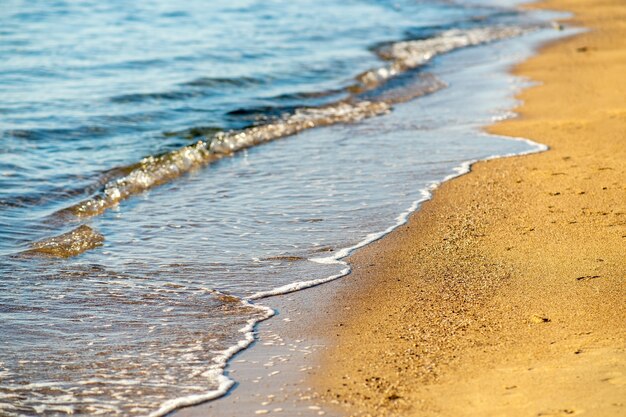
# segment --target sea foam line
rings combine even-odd
[[[545,145],[526,138],[516,137],[502,137],[508,140],[525,142],[533,148],[523,152],[493,155],[480,159],[475,159],[462,162],[458,167],[453,168],[454,173],[445,177],[440,181],[434,181],[420,191],[421,197],[413,202],[408,209],[397,216],[395,224],[380,232],[370,233],[363,240],[352,246],[341,249],[331,256],[326,257],[308,258],[309,261],[321,264],[333,264],[345,266],[343,270],[339,273],[325,278],[301,281],[285,285],[256,293],[246,298],[250,300],[256,300],[273,296],[282,295],[308,288],[332,281],[350,274],[351,270],[349,263],[343,260],[355,251],[380,239],[408,222],[410,215],[416,211],[422,203],[431,199],[434,191],[443,183],[470,172],[472,165],[478,162],[515,156],[520,156],[545,151],[549,148]],[[493,136],[483,132],[482,135]]]
[[[203,394],[199,394],[176,398],[162,403],[158,409],[148,415],[148,417],[159,417],[164,416],[180,408],[198,404],[219,398],[227,394],[235,384],[234,380],[230,378],[225,374],[225,370],[230,360],[238,353],[250,346],[256,340],[256,334],[255,329],[258,324],[270,318],[275,315],[275,310],[266,306],[254,304],[245,299],[241,299],[241,304],[247,307],[252,307],[263,313],[262,318],[257,318],[249,319],[244,327],[238,331],[243,334],[243,338],[235,344],[221,351],[215,353],[219,354],[213,359],[213,363],[205,373],[208,379],[217,381],[218,387]],[[216,290],[215,293],[222,294]]]

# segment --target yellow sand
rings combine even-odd
[[[313,381],[326,400],[354,415],[451,416],[626,416],[626,0],[553,0],[542,6],[575,12],[575,24],[591,28],[590,32],[544,47],[540,54],[518,67],[515,72],[541,83],[521,93],[520,117],[488,129],[497,134],[526,137],[551,146],[550,152],[478,163],[472,173],[443,185],[406,226],[350,258],[356,272],[348,278],[351,283],[337,298],[344,315],[319,325],[319,330],[337,339],[337,346],[322,358],[324,373]]]

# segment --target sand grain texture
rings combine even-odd
[[[524,104],[518,111],[520,117],[489,128],[495,134],[526,137],[550,146],[550,152],[478,163],[470,174],[444,184],[407,225],[351,257],[354,272],[338,295],[340,316],[318,325],[318,329],[335,339],[338,345],[322,358],[324,372],[312,380],[327,402],[336,404],[349,415],[456,416],[626,416],[626,350],[625,346],[626,292],[626,3],[622,0],[586,1],[557,0],[544,3],[542,7],[575,12],[574,23],[592,29],[588,32],[543,48],[540,54],[516,68],[515,72],[540,83],[519,95]]]

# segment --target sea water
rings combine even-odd
[[[516,62],[527,50],[519,47],[550,37],[546,16],[494,5],[408,0],[191,1],[174,3],[161,0],[126,2],[7,1],[0,15],[0,415],[162,415],[181,406],[220,397],[234,384],[222,371],[229,357],[252,342],[255,323],[272,316],[270,297],[341,277],[350,271],[343,258],[401,224],[441,181],[469,170],[469,161],[544,149],[533,142],[493,137],[480,132],[480,127],[508,116],[521,82],[494,76],[494,61]]]

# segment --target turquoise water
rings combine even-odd
[[[288,1],[172,2],[156,0],[136,2],[7,1],[0,15],[0,415],[161,415],[179,406],[218,397],[233,385],[222,373],[226,359],[250,342],[252,325],[272,314],[261,296],[293,290],[340,275],[346,266],[340,259],[351,248],[370,241],[401,222],[434,185],[463,168],[468,160],[538,149],[527,142],[493,138],[478,132],[479,127],[507,115],[516,83],[494,76],[498,62],[513,62],[528,53],[531,43],[548,36],[542,16],[519,13],[507,8],[432,1]]]

